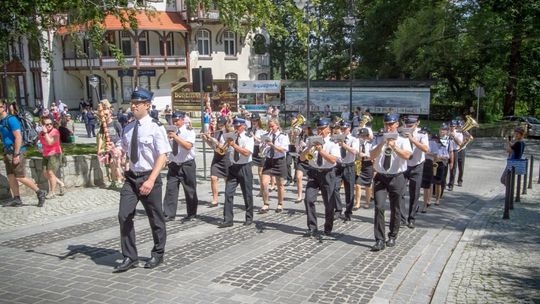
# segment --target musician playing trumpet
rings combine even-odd
[[[315,205],[319,190],[322,196],[325,208],[325,215],[324,234],[331,235],[333,227],[335,203],[335,199],[333,194],[335,185],[335,167],[337,162],[340,157],[340,150],[338,145],[331,140],[330,135],[330,120],[322,118],[317,121],[317,132],[318,136],[322,137],[321,142],[313,143],[310,140],[307,147],[300,155],[300,161],[304,161],[308,159],[309,168],[307,173],[308,177],[308,181],[306,185],[305,196],[304,200],[306,209],[308,230],[305,236],[319,236]]]
[[[287,176],[287,172],[286,155],[289,149],[289,138],[287,134],[282,133],[279,124],[278,119],[272,118],[268,122],[269,132],[265,137],[265,158],[262,173],[262,181],[261,185],[263,197],[263,206],[259,211],[259,213],[264,213],[268,212],[269,206],[269,193],[268,188],[271,178],[275,177],[277,185],[278,204],[276,209],[276,213],[279,213],[283,211],[284,190],[284,180]]]
[[[262,174],[264,161],[264,157],[262,157],[262,153],[261,147],[264,148],[264,143],[261,142],[261,137],[268,132],[263,129],[260,115],[257,113],[252,113],[251,118],[251,127],[249,130],[254,139],[254,149],[252,157],[252,166],[257,166],[257,172],[259,180],[259,185],[263,184],[262,183]],[[261,194],[257,196],[262,196],[262,188],[260,193]]]
[[[211,164],[211,179],[212,201],[210,207],[218,207],[218,179],[220,178],[227,179],[229,165],[227,152],[223,153],[219,153],[217,152],[227,151],[226,143],[223,136],[227,131],[226,127],[227,123],[227,117],[219,117],[217,120],[217,131],[212,134],[201,134],[202,138],[215,150]]]
[[[400,206],[401,196],[404,190],[405,184],[405,180],[404,173],[407,169],[407,161],[412,154],[412,150],[409,140],[403,137],[397,136],[397,129],[399,125],[399,115],[395,113],[387,113],[384,117],[384,126],[385,132],[383,138],[371,152],[371,159],[374,160],[374,167],[377,173],[374,179],[375,205],[374,232],[376,242],[371,248],[372,251],[378,251],[383,250],[386,246],[391,247],[395,246],[395,242],[400,228]],[[390,231],[388,235],[389,239],[385,243],[385,229],[384,206],[387,196],[389,197],[391,210],[390,217]]]
[[[228,138],[226,143],[230,146],[229,159],[231,165],[228,173],[225,190],[224,217],[223,221],[217,225],[221,228],[229,227],[233,226],[233,201],[237,186],[240,185],[244,201],[246,212],[244,226],[252,225],[253,219],[253,197],[252,193],[253,183],[253,175],[251,166],[254,143],[253,137],[246,132],[246,121],[241,118],[235,118],[233,122],[235,130],[235,134],[234,138]]]
[[[356,176],[354,164],[358,151],[359,143],[358,139],[351,134],[351,124],[343,120],[340,125],[341,133],[344,137],[343,140],[336,141],[340,149],[340,154],[341,158],[336,167],[336,184],[334,192],[336,199],[336,211],[344,221],[351,221],[352,212],[355,199],[354,200],[355,195],[354,191]],[[344,214],[342,216],[342,203],[340,193],[341,183],[342,181],[345,189],[345,200],[346,206]]]

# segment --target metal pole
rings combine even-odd
[[[503,219],[510,219],[509,213],[510,205],[511,189],[510,191],[511,172],[510,170],[506,170],[504,174],[506,175],[505,194],[504,208]]]
[[[515,184],[515,168],[513,165],[511,169],[510,188],[510,210],[513,210],[514,208],[514,202]]]
[[[310,33],[311,29],[309,17],[310,8],[309,7],[309,0],[306,5],[306,18],[308,26],[307,45],[307,94],[307,98],[306,102],[307,106],[306,120],[310,123]]]
[[[521,190],[521,176],[519,173],[517,176],[517,181],[516,188],[517,186],[516,193],[516,197],[515,202],[521,202],[520,198]]]
[[[205,133],[204,126],[204,102],[203,77],[202,66],[199,66],[199,84],[201,103],[201,132]],[[205,180],[207,177],[206,172],[207,168],[206,161],[206,145],[204,140],[202,141],[203,145],[203,176]]]
[[[525,172],[523,180],[523,185],[522,194],[525,195],[527,194],[527,188],[528,172],[528,159],[526,159],[526,163]]]
[[[353,55],[352,41],[353,37],[352,28],[351,26],[350,33],[350,47],[349,51],[350,59],[350,65],[349,63],[350,72],[349,79],[350,77],[349,98],[349,120],[353,119],[352,118],[353,108],[353,73],[352,69]]]
[[[532,189],[533,170],[534,166],[534,157],[535,156],[531,155],[529,169],[529,174],[528,189]]]

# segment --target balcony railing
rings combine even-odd
[[[267,54],[263,55],[254,55],[249,58],[249,67],[252,68],[266,68],[270,67],[270,56]]]
[[[87,59],[65,58],[63,59],[64,69],[115,69],[136,67],[136,57],[125,57],[125,65],[121,66],[115,58],[107,57],[101,58]],[[186,67],[186,56],[172,56],[168,57],[158,56],[141,56],[139,62],[139,67]]]
[[[183,19],[189,21],[187,22],[208,21],[219,21],[220,15],[219,11],[215,10],[203,11],[205,10],[198,10],[194,12],[183,11],[182,10],[181,15]]]

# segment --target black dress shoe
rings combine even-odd
[[[253,223],[250,219],[249,221],[245,221],[243,224],[243,226],[249,226],[253,224]]]
[[[447,189],[449,191],[453,191],[453,186],[449,185]]]
[[[393,238],[388,238],[390,239],[386,242],[386,246],[389,247],[394,247],[396,243],[395,239]]]
[[[165,220],[165,222],[169,222],[174,221],[174,217],[167,217],[166,215]]]
[[[191,216],[187,216],[183,218],[182,217],[182,222],[195,221],[196,219],[196,215],[189,215]]]
[[[324,231],[324,235],[327,236],[332,236],[332,232],[330,231]]]
[[[161,264],[163,260],[163,256],[159,257],[152,256],[152,258],[145,263],[144,268],[150,269],[154,268],[160,264]]]
[[[217,227],[219,228],[223,228],[232,227],[233,225],[233,223],[231,222],[221,222],[219,223],[218,223]]]
[[[415,228],[415,224],[414,221],[409,221],[409,223],[407,225],[408,228],[413,229]]]
[[[385,244],[383,240],[377,240],[375,244],[371,247],[371,251],[380,251],[385,249]]]
[[[458,182],[457,186],[460,187],[462,187],[462,183],[460,182]]]
[[[309,230],[305,232],[303,236],[306,237],[316,237],[318,235],[318,231],[316,230],[312,231],[314,230]]]
[[[352,220],[351,219],[350,215],[345,215],[343,218],[343,222],[347,222]]]
[[[114,267],[113,273],[118,273],[126,271],[137,266],[138,262],[138,260],[132,261],[129,257],[125,257],[121,264],[118,265]]]

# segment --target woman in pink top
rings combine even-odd
[[[57,183],[60,186],[59,195],[64,195],[64,190],[65,184],[60,180],[58,178],[55,173],[60,167],[62,160],[62,150],[60,144],[60,134],[58,129],[54,128],[52,120],[49,118],[45,118],[42,122],[43,130],[37,135],[42,146],[43,162],[43,175],[48,180],[49,188],[49,192],[46,198],[51,199],[55,197],[55,191]]]

